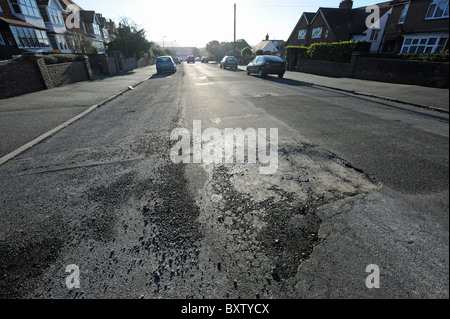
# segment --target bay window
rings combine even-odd
[[[14,26],[10,26],[10,29],[14,37],[19,48],[39,48],[50,47],[50,43],[45,31],[30,28]]]
[[[419,53],[441,53],[445,49],[448,39],[448,35],[435,36],[431,35],[432,36],[410,36],[405,37],[401,51],[401,53],[412,53],[410,54]]]
[[[10,0],[11,6],[15,14],[21,14],[34,17],[41,18],[40,12],[37,5],[35,0]]]

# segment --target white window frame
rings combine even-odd
[[[439,53],[443,52],[448,41],[448,35],[423,35],[421,36],[405,36],[403,44],[400,53],[412,53],[410,54],[419,53]]]
[[[314,39],[318,39],[322,38],[323,28],[324,27],[317,27],[312,30],[312,33],[311,38]]]
[[[50,42],[47,35],[45,31],[38,30],[30,28],[24,27],[14,26],[10,26],[11,31],[14,37],[19,48],[46,48],[51,47]]]
[[[298,36],[298,40],[302,40],[306,39],[307,29],[301,29],[300,31],[299,29]]]
[[[403,24],[405,21],[409,8],[410,4],[408,3],[409,4],[405,4],[402,11],[399,19],[398,24]]]
[[[370,36],[369,41],[375,42],[378,41],[379,37],[379,36],[381,33],[381,29],[377,29],[373,28],[375,29],[371,29],[371,33]]]
[[[438,19],[447,18],[449,17],[449,0],[433,0],[430,5],[426,14],[425,19],[426,20]],[[438,9],[443,7],[441,6],[442,4],[444,9],[443,9],[441,14],[439,16],[435,16],[438,14]]]
[[[54,9],[50,7],[47,7],[47,14],[51,23],[55,25],[60,25],[60,26],[64,25],[64,21],[62,15],[62,13],[58,10]]]
[[[64,35],[56,34],[55,35],[55,41],[57,45],[58,49],[63,50],[68,50],[68,44]]]
[[[9,0],[12,9],[14,13],[19,14],[21,14],[37,18],[42,18],[40,11],[35,0]],[[21,12],[17,12],[15,7],[19,7]]]

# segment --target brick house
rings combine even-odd
[[[0,43],[1,51],[10,50],[6,47],[20,49],[17,51],[44,52],[50,51],[53,49],[47,34],[47,29],[38,6],[36,0],[30,0],[26,1],[20,0],[0,0]]]
[[[324,42],[328,43],[352,40],[365,40],[373,42],[372,51],[377,51],[380,46],[383,32],[388,19],[387,18],[391,9],[390,2],[385,2],[377,4],[379,9],[380,17],[378,25],[367,27],[366,22],[372,12],[366,11],[366,7],[357,8],[353,8],[353,1],[345,0],[340,3],[339,8],[320,8],[315,12],[307,12],[303,13],[285,45],[290,46],[310,46],[311,44]]]
[[[393,7],[392,13],[386,27],[385,36],[382,47],[382,51],[386,53],[440,53],[448,49],[449,27],[449,0],[398,0],[390,2]]]

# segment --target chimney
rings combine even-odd
[[[270,40],[269,39],[269,34],[267,34],[266,37],[266,41]]]
[[[345,0],[341,2],[339,8],[342,9],[352,9],[353,7],[353,1],[349,0]]]

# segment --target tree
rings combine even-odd
[[[67,40],[69,47],[73,53],[83,54],[87,54],[91,53],[92,41],[90,38],[85,35],[82,29],[70,29],[68,32]]]
[[[127,58],[133,57],[140,58],[143,53],[149,51],[151,47],[151,43],[146,39],[146,33],[144,29],[140,29],[135,23],[123,17],[117,28],[114,35],[114,40],[108,44],[109,50],[118,50]]]
[[[221,59],[220,55],[221,55],[220,43],[218,41],[214,40],[212,41],[211,41],[206,44],[206,50],[210,57],[214,58],[216,61]]]
[[[256,53],[257,57],[259,55],[263,55],[264,54],[263,50],[259,49],[261,50],[257,50]]]
[[[241,53],[242,57],[246,58],[247,59],[251,58],[253,55],[252,49],[249,47],[244,47],[246,48],[242,49]]]

